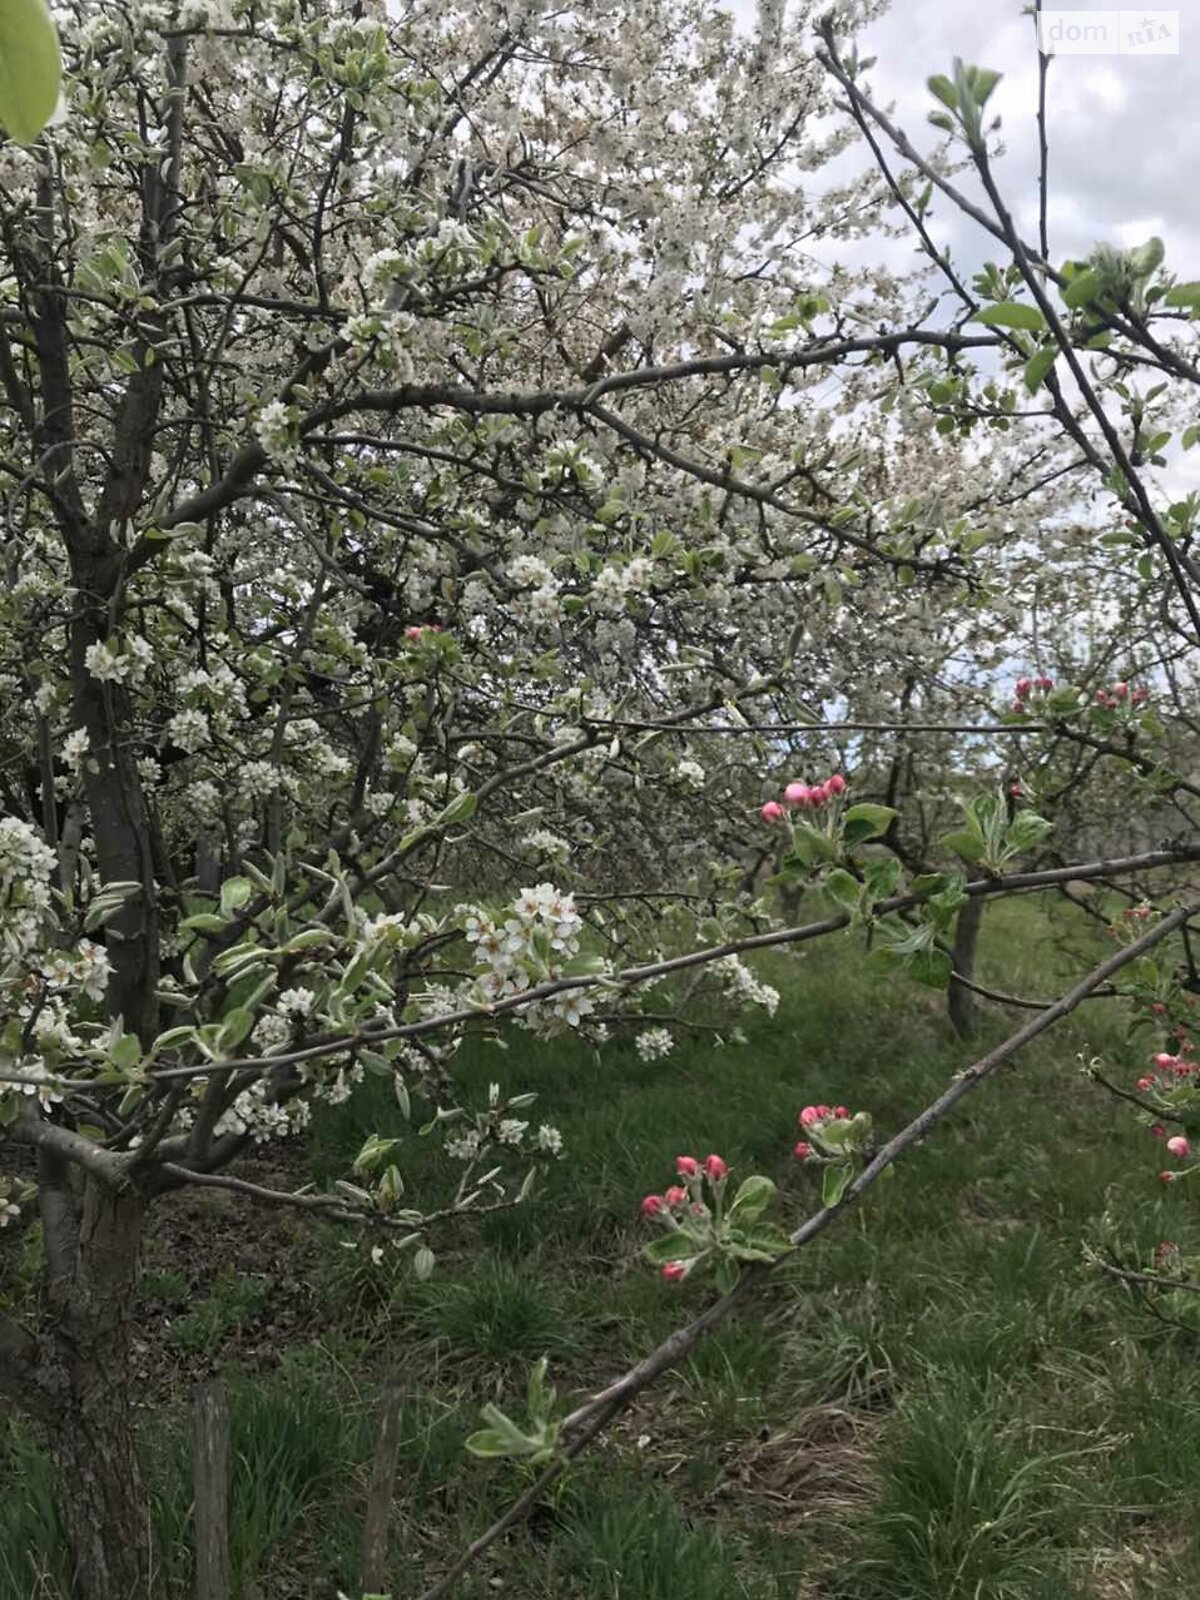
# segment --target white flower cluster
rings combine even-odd
[[[635,1040],[635,1047],[642,1061],[649,1062],[663,1058],[670,1054],[674,1047],[674,1039],[668,1029],[661,1027],[655,1027],[642,1031]]]
[[[560,585],[547,564],[539,558],[529,555],[518,555],[511,560],[507,568],[508,579],[522,591],[509,601],[508,614],[514,621],[543,625],[556,622],[560,615]]]
[[[704,785],[707,775],[702,765],[693,759],[689,758],[683,758],[677,763],[674,774],[677,781],[681,783],[691,792],[699,791]]]
[[[558,1157],[562,1153],[563,1139],[560,1131],[552,1125],[542,1123],[527,1141],[528,1123],[514,1118],[505,1118],[500,1120],[491,1137],[487,1128],[482,1126],[468,1128],[446,1139],[445,1149],[448,1156],[463,1163],[477,1161],[492,1142],[515,1148],[524,1147],[528,1153],[538,1153]]]
[[[277,400],[269,403],[261,409],[255,424],[255,432],[259,442],[268,457],[287,469],[294,466],[298,458],[298,440],[292,412],[282,401]]]
[[[570,858],[570,846],[568,842],[548,829],[535,829],[521,840],[523,847],[564,865]]]
[[[618,613],[624,610],[628,597],[646,592],[653,577],[653,562],[647,557],[636,557],[621,566],[609,564],[603,567],[594,580],[591,589],[591,598],[594,606],[603,612]]]
[[[56,856],[28,823],[9,817],[0,819],[0,987],[7,990],[11,1014],[23,1025],[36,1049],[10,1065],[42,1077],[58,1056],[84,1048],[72,1025],[71,1004],[81,996],[94,1001],[103,1000],[109,975],[108,957],[102,946],[83,938],[73,952],[54,946],[50,887]],[[62,1098],[49,1086],[32,1083],[0,1085],[0,1096],[21,1093],[36,1095],[45,1106]]]
[[[91,676],[100,681],[138,685],[144,680],[146,671],[154,656],[154,650],[147,640],[138,635],[132,635],[127,639],[114,635],[108,639],[89,645],[85,653],[85,663]]]
[[[79,727],[71,730],[63,741],[62,750],[62,760],[76,779],[82,775],[83,763],[89,747],[89,736],[86,728]]]
[[[486,969],[476,981],[476,993],[487,1004],[521,993],[533,983],[547,982],[564,975],[566,963],[578,954],[582,921],[571,895],[546,882],[522,890],[501,922],[479,908],[466,908],[464,932]],[[584,990],[569,990],[521,1008],[517,1014],[524,1026],[552,1035],[565,1025],[576,1028],[594,1009],[594,1002]]]
[[[714,963],[713,971],[718,975],[727,996],[732,1000],[742,1004],[761,1006],[773,1017],[780,1001],[779,992],[771,986],[761,982],[736,956],[728,956]]]
[[[166,734],[171,744],[192,755],[210,742],[211,736],[206,713],[198,708],[187,708],[171,716],[166,725]]]
[[[260,1079],[241,1092],[217,1121],[214,1131],[218,1136],[229,1133],[239,1136],[248,1135],[255,1144],[263,1144],[274,1138],[281,1138],[307,1127],[311,1117],[311,1107],[306,1099],[294,1098],[284,1103],[269,1099],[270,1087],[266,1081]]]
[[[91,1000],[100,1001],[104,999],[110,971],[110,965],[106,949],[87,938],[81,940],[74,953],[56,952],[41,963],[41,970],[44,981],[52,991],[80,991]]]
[[[16,818],[0,817],[0,950],[18,958],[37,943],[41,922],[50,907],[50,880],[56,864],[55,855],[30,825]]]

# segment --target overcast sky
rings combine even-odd
[[[1128,247],[1157,234],[1165,240],[1168,267],[1187,280],[1200,276],[1200,196],[1197,192],[1196,161],[1200,137],[1200,4],[1193,0],[1178,11],[1178,55],[1058,56],[1051,63],[1048,88],[1052,261],[1086,253],[1101,239]],[[1023,14],[1026,0],[895,0],[889,13],[861,35],[862,52],[879,58],[870,76],[877,93],[894,102],[899,123],[920,147],[938,136],[925,120],[933,104],[924,83],[932,72],[949,72],[954,57],[1004,73],[990,105],[1001,115],[1006,156],[997,171],[1027,237],[1036,239],[1036,137],[1037,63],[1032,18]],[[967,238],[975,229],[955,221],[953,238],[975,263],[984,247]],[[944,205],[938,215],[943,228],[952,222]]]

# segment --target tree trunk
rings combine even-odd
[[[958,978],[973,979],[976,951],[984,907],[984,896],[976,895],[967,900],[958,914],[952,951],[953,973],[948,988],[947,1001],[950,1020],[960,1037],[967,1037],[974,1031],[977,1020],[977,1008],[974,995]]]
[[[131,1315],[137,1272],[141,1200],[132,1190],[117,1194],[89,1175],[84,1185],[75,1246],[68,1254],[61,1249],[70,1219],[48,1217],[59,1235],[57,1243],[47,1242],[51,1325],[40,1342],[39,1387],[44,1396],[57,1499],[72,1558],[78,1600],[150,1600],[150,1521],[134,1445],[129,1364]]]

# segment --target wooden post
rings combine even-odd
[[[230,1600],[231,1574],[228,1533],[228,1412],[224,1387],[218,1379],[199,1386],[194,1395],[192,1419],[192,1463],[193,1469],[195,1568],[194,1600]]]
[[[390,1587],[387,1576],[389,1563],[388,1538],[393,1489],[399,1448],[402,1398],[399,1383],[393,1378],[385,1383],[378,1411],[374,1451],[366,1504],[363,1535],[360,1586],[364,1594],[387,1593]]]

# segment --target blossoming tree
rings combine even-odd
[[[1187,696],[1197,624],[1190,507],[1157,510],[1158,423],[1190,382],[1194,292],[1139,256],[1055,269],[1020,243],[996,191],[988,225],[1004,258],[942,323],[920,314],[917,285],[818,264],[808,243],[861,236],[887,214],[924,231],[932,190],[968,205],[878,112],[831,32],[817,55],[807,6],[764,6],[748,32],[703,0],[593,1],[578,8],[339,4],[131,2],[63,11],[67,116],[35,145],[0,147],[5,590],[0,595],[0,968],[5,1221],[41,1221],[45,1313],[36,1329],[0,1321],[0,1389],[45,1425],[84,1600],[149,1592],[151,1557],[131,1433],[128,1352],[142,1217],[163,1192],[203,1184],[332,1220],[432,1271],[442,1217],[520,1202],[562,1141],[518,1096],[467,1105],[455,1089],[454,1050],[469,1030],[637,1031],[644,1056],[668,1053],[695,975],[741,1004],[775,1006],[745,952],[869,925],[882,961],[944,986],[961,908],[1011,888],[1144,875],[1200,856],[1188,808],[1200,791],[1171,765],[1192,737],[1155,710]],[[676,1281],[711,1263],[726,1294],[702,1320],[524,1450],[554,1472],[786,1252],[813,1236],[1023,1042],[1186,925],[1187,907],[1138,923],[1117,953],[879,1148],[867,1114],[814,1106],[797,1152],[826,1168],[824,1209],[790,1234],[766,1218],[771,1185],[754,1176],[726,1201],[724,1162],[691,1158],[648,1212],[666,1226],[656,1257]],[[373,1136],[336,1190],[289,1194],[237,1175],[241,1155],[304,1126],[370,1072],[442,1138],[459,1174],[444,1194],[406,1194],[402,1141]],[[1113,503],[1086,539],[1121,533],[1139,573],[1127,647],[1081,661],[1051,623],[1029,638],[1033,602],[1084,605],[1096,572],[1058,534],[1031,550],[1032,518],[1065,528],[1082,473],[1102,476]],[[1053,810],[1084,790],[1099,762],[1171,820],[1118,859],[1044,861]],[[985,174],[987,77],[964,73],[938,96]],[[780,930],[748,883],[759,857],[796,893],[824,898],[819,919]],[[944,841],[946,782],[916,820],[904,803],[930,767],[985,779]],[[1172,1025],[1195,975],[1167,956],[1138,980]],[[876,166],[851,183],[814,178],[859,124]],[[1038,670],[996,709],[996,674],[1026,649]],[[1150,365],[1169,385],[1154,401],[1135,398],[1127,369]],[[1163,1114],[1186,1113],[1186,1080],[1148,1086]],[[1052,397],[1048,415],[1024,418],[1020,376]],[[930,189],[891,173],[889,139]],[[960,435],[998,434],[969,455]]]

